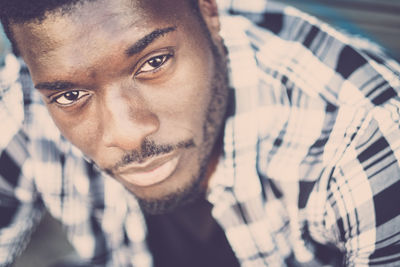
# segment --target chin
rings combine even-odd
[[[176,192],[171,193],[157,199],[153,198],[148,199],[142,198],[137,197],[140,207],[144,213],[153,215],[158,214],[162,214],[169,213],[174,211],[180,207],[187,205],[193,202],[203,196],[205,192],[205,189],[201,187],[199,182],[200,185],[182,189]]]
[[[135,196],[138,200],[140,206],[143,211],[148,214],[159,214],[168,213],[173,211],[182,206],[189,204],[202,196],[204,196],[206,189],[203,185],[204,176],[202,175],[195,178],[192,178],[190,182],[184,186],[182,186],[172,191],[168,190],[164,187],[159,189],[164,192],[154,197],[154,192],[146,192],[146,194],[141,190],[130,190]],[[153,189],[150,188],[146,188],[150,191]],[[166,194],[165,191],[169,191]],[[167,189],[171,189],[170,187]]]
[[[171,212],[182,206],[186,205],[204,196],[206,189],[204,185],[204,181],[206,177],[206,172],[204,167],[200,167],[197,172],[197,174],[188,174],[184,172],[180,174],[178,170],[177,176],[173,176],[159,184],[147,187],[138,187],[132,186],[127,188],[137,199],[143,211],[148,214],[162,214]],[[186,180],[189,176],[191,179]],[[190,164],[185,166],[191,166]]]

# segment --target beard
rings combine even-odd
[[[151,215],[155,215],[168,213],[175,210],[180,207],[191,203],[195,201],[201,197],[204,193],[205,189],[202,185],[205,176],[206,170],[206,166],[201,166],[197,177],[193,177],[192,182],[186,186],[172,193],[166,195],[160,198],[151,199],[145,198],[136,197],[141,208],[144,213]]]
[[[222,152],[218,149],[222,143],[224,123],[226,119],[227,104],[229,96],[227,62],[225,58],[226,48],[224,47],[225,51],[224,55],[220,52],[215,44],[210,40],[211,49],[213,54],[215,69],[214,75],[210,84],[211,88],[212,96],[207,108],[205,119],[203,123],[203,142],[199,150],[199,168],[196,174],[192,178],[190,183],[175,191],[162,197],[153,199],[136,197],[141,208],[146,214],[161,214],[170,212],[181,206],[192,203],[200,197],[205,195],[206,187],[204,184],[208,174],[207,170],[210,163],[210,159],[212,155]]]

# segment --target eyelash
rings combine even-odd
[[[154,73],[158,71],[174,56],[173,53],[168,53],[166,54],[162,54],[154,56],[148,59],[143,63],[135,74],[135,76],[142,74],[150,73]],[[161,61],[159,64],[159,66],[154,67],[150,65],[150,61],[154,60],[158,60],[156,59],[161,59]],[[148,65],[153,69],[147,70],[143,70],[146,65]]]
[[[70,91],[69,91],[59,94],[50,97],[50,103],[55,103],[61,106],[68,106],[72,105],[76,103],[84,97],[89,96],[90,94],[90,93],[84,90],[72,90]],[[77,93],[78,94],[76,99],[72,100],[68,100],[68,94],[70,94],[72,95]],[[61,103],[57,101],[61,98],[63,97],[69,101],[71,102],[69,103]]]

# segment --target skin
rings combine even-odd
[[[166,212],[187,201],[203,190],[221,152],[219,139],[224,122],[228,94],[224,50],[219,31],[217,8],[214,0],[199,0],[200,11],[205,22],[194,16],[185,0],[165,1],[100,0],[83,4],[66,13],[53,12],[48,14],[43,21],[11,25],[18,48],[30,71],[33,82],[42,95],[50,114],[62,134],[98,165],[138,197],[143,208],[150,213]],[[162,180],[149,184],[147,178],[137,178],[138,174],[160,170],[164,163],[174,170],[161,171]],[[132,174],[136,177],[132,183]]]

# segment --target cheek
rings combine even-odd
[[[153,110],[157,110],[157,114],[161,117],[161,121],[167,122],[164,126],[174,128],[169,130],[182,129],[189,130],[191,133],[201,131],[207,111],[208,106],[212,96],[211,85],[213,68],[212,59],[206,52],[201,55],[181,55],[178,60],[178,66],[175,72],[168,81],[160,88],[156,90],[149,88],[143,90],[144,94],[148,94],[147,99],[159,99],[151,103]]]
[[[210,88],[209,84],[205,78],[183,73],[182,77],[178,78],[173,82],[170,90],[162,98],[159,105],[155,108],[158,116],[161,122],[159,132],[159,136],[163,141],[167,138],[172,141],[172,143],[190,138],[195,138],[195,142],[199,144],[203,138],[202,137],[203,127],[207,111],[208,104],[210,100]]]
[[[96,117],[93,113],[89,110],[83,113],[77,113],[72,115],[64,113],[56,108],[49,107],[49,112],[53,120],[65,138],[69,140],[73,144],[81,150],[82,152],[90,157],[96,154],[95,148],[97,147],[98,141],[100,137],[100,133]]]

